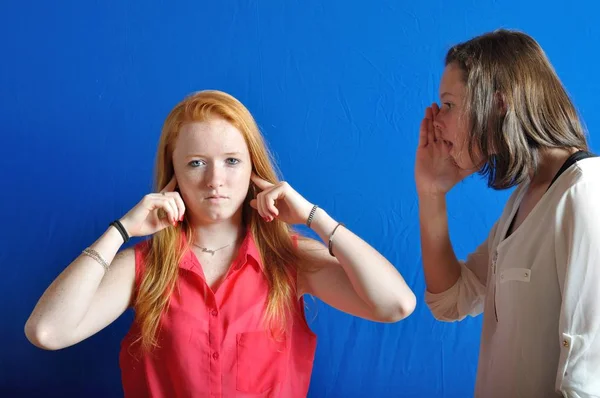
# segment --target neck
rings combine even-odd
[[[539,150],[539,159],[538,166],[535,172],[530,173],[531,185],[536,186],[548,185],[562,166],[569,156],[578,151],[578,148],[548,148]]]
[[[192,228],[194,232],[194,244],[198,246],[213,250],[228,245],[236,246],[237,243],[242,241],[246,233],[246,229],[241,222],[233,222],[233,220],[226,220],[218,223],[202,224],[193,225]]]

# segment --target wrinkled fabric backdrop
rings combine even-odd
[[[309,322],[319,338],[309,397],[472,397],[477,362],[481,317],[451,324],[435,321],[423,302],[424,280],[421,266],[417,202],[413,174],[414,154],[424,107],[436,100],[445,52],[452,44],[501,26],[528,31],[541,43],[580,110],[590,132],[593,150],[600,122],[597,106],[600,81],[597,75],[599,27],[596,20],[599,7],[593,0],[569,4],[559,1],[476,1],[451,3],[435,0],[418,5],[411,1],[182,1],[22,2],[4,0],[0,6],[0,168],[3,182],[0,264],[1,325],[0,330],[0,396],[117,397],[122,395],[118,356],[121,340],[133,319],[131,312],[83,343],[58,352],[45,352],[29,344],[23,333],[23,325],[40,295],[60,271],[105,230],[109,222],[125,213],[151,190],[156,144],[165,115],[185,94],[202,89],[223,89],[240,99],[253,113],[269,143],[285,179],[309,200],[320,205],[391,259],[415,291],[419,301],[413,316],[397,324],[378,324],[354,318],[324,305],[318,300],[307,299]],[[449,195],[450,228],[455,250],[461,258],[483,241],[510,193],[487,189],[483,180],[476,175],[456,187]]]

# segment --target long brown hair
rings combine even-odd
[[[239,101],[230,95],[223,92],[210,90],[198,92],[187,97],[173,108],[164,123],[157,151],[155,178],[155,187],[158,192],[170,181],[174,173],[172,158],[175,143],[182,125],[186,123],[204,121],[211,118],[222,118],[237,128],[242,134],[248,147],[254,173],[264,179],[273,183],[278,182],[278,177],[273,165],[272,157],[254,119],[246,107]],[[178,273],[178,264],[193,239],[193,230],[185,220],[176,227],[169,227],[153,235],[145,258],[146,270],[142,278],[135,304],[136,319],[141,329],[141,341],[142,349],[147,350],[157,346],[157,333],[162,313],[166,310],[170,297],[174,294]],[[251,210],[249,203],[253,196],[253,184],[251,184],[243,209],[243,222],[247,225],[254,238],[264,264],[266,277],[270,288],[265,313],[265,320],[272,330],[283,330],[293,309],[293,301],[296,295],[295,273],[301,256],[295,248],[291,238],[292,230],[287,224],[277,220],[267,223],[256,212]],[[181,228],[186,233],[187,242],[180,244]]]
[[[470,157],[475,159],[474,153],[479,152],[486,161],[480,172],[487,177],[489,186],[496,189],[510,188],[524,181],[529,173],[537,169],[539,150],[543,148],[570,148],[587,149],[585,133],[574,105],[540,45],[531,37],[521,32],[509,30],[495,30],[454,46],[447,52],[445,65],[455,64],[463,71],[467,94],[464,103],[465,115],[470,121],[467,143]]]

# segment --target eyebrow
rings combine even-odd
[[[440,95],[440,99],[441,98],[445,96],[455,96],[452,93],[448,92],[444,92]]]
[[[186,158],[198,157],[202,157],[202,158],[206,157],[210,157],[209,156],[201,154],[190,154],[186,155]],[[228,152],[221,155],[228,156],[241,156],[241,152]]]

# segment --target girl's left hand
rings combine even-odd
[[[268,222],[276,218],[289,224],[305,224],[313,205],[304,198],[287,183],[283,181],[276,184],[273,184],[259,177],[253,173],[251,177],[252,181],[261,191],[256,198],[251,200],[250,205],[259,212],[260,216]]]

